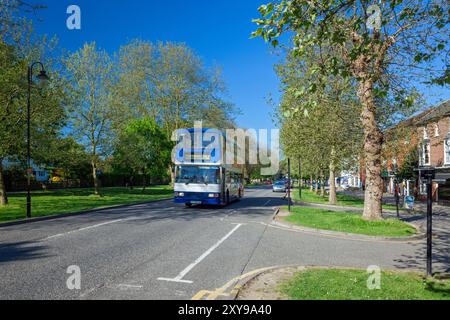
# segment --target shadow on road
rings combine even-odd
[[[450,273],[450,248],[449,243],[450,235],[450,231],[438,231],[433,238],[433,272],[444,273]],[[410,255],[404,255],[400,258],[396,260],[396,267],[404,269],[412,268],[426,271],[425,270],[426,262],[426,240],[412,244],[415,247],[414,254]]]
[[[40,245],[35,242],[24,241],[23,242],[0,244],[0,264],[13,261],[19,261],[39,259],[50,257],[50,255],[46,253],[48,247]]]
[[[249,191],[243,199],[234,202],[226,206],[194,206],[189,208],[182,205],[177,205],[174,207],[169,207],[166,209],[157,211],[153,214],[148,208],[136,209],[133,210],[133,215],[139,219],[135,220],[127,221],[127,223],[147,223],[165,219],[176,220],[190,221],[199,219],[215,217],[219,218],[224,217],[230,213],[230,211],[236,211],[240,214],[244,215],[248,218],[271,217],[274,207],[285,206],[289,203],[283,199],[281,194],[276,194],[269,196],[262,196],[260,195],[253,197],[251,190]],[[252,190],[271,190],[267,188],[252,188]]]

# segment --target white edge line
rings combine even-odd
[[[141,285],[137,285],[123,284],[119,284],[118,287],[123,288],[130,288],[141,289],[144,287]]]
[[[184,280],[168,278],[161,278],[163,277],[159,278],[156,280],[163,281],[172,282],[181,283],[192,284],[193,282],[194,281]]]
[[[77,232],[83,231],[99,227],[115,223],[121,222],[126,220],[128,219],[117,219],[119,220],[115,220],[106,222],[103,223],[77,229],[63,233],[57,234],[46,238],[43,240],[49,240],[71,234]]]

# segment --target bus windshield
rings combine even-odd
[[[220,168],[216,167],[189,166],[178,166],[177,169],[176,183],[183,183],[190,184],[188,183],[199,184],[220,184]]]

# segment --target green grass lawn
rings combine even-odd
[[[312,228],[319,229],[374,236],[399,237],[404,237],[416,234],[416,230],[411,226],[397,219],[391,219],[376,221],[367,221],[362,218],[361,214],[348,212],[338,212],[322,209],[299,207],[294,207],[290,216],[283,218],[288,222],[299,225]]]
[[[426,280],[418,274],[412,273],[404,273],[382,272],[381,279],[381,286],[380,290],[368,290],[367,283],[369,275],[363,270],[310,269],[303,272],[300,272],[291,279],[281,284],[278,290],[293,300],[450,300],[450,281]]]
[[[168,186],[149,187],[143,192],[141,188],[136,188],[132,190],[125,188],[101,188],[102,197],[94,196],[93,189],[75,189],[59,190],[43,192],[32,192],[32,217],[38,217],[68,213],[74,213],[86,210],[100,207],[134,203],[164,199],[169,198],[173,196],[173,189]],[[26,193],[13,193],[8,196],[9,202],[8,206],[0,208],[0,222],[13,221],[11,220],[24,219],[26,216]]]
[[[328,196],[323,197],[319,195],[314,192],[312,192],[308,189],[302,189],[302,196],[300,199],[299,191],[300,190],[296,189],[292,191],[293,193],[293,199],[296,201],[300,201],[306,203],[329,204]],[[364,208],[364,200],[358,198],[343,194],[337,193],[337,206],[347,206],[351,207]],[[384,209],[392,210],[396,210],[396,206],[390,205],[383,205]]]

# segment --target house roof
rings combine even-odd
[[[450,100],[448,100],[435,107],[428,109],[428,110],[427,114],[423,115],[419,121],[418,120],[417,125],[425,125],[445,117],[450,116]]]
[[[394,126],[387,129],[386,133],[392,132],[401,128],[404,128],[416,126],[426,117],[434,110],[432,109],[428,109],[416,115],[404,120],[400,122]]]
[[[400,122],[396,125],[386,130],[386,133],[396,130],[400,128],[415,126],[423,126],[430,123],[447,116],[450,116],[450,100],[448,100],[434,107],[431,107],[420,113],[416,115],[404,120]]]

